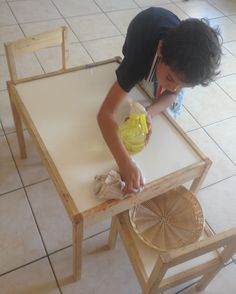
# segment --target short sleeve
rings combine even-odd
[[[124,91],[129,92],[142,78],[142,72],[137,63],[134,57],[132,58],[124,57],[124,58],[119,66],[116,71],[117,80],[120,86]]]
[[[145,73],[145,68],[146,60],[147,56],[145,56],[146,46],[144,31],[144,25],[146,18],[145,13],[140,13],[133,19],[129,25],[126,37],[122,52],[124,53],[124,58],[116,71],[117,78],[118,82],[122,89],[128,92],[144,77]]]

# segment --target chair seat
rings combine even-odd
[[[174,190],[172,190],[146,202],[131,209],[129,212],[130,221],[138,237],[149,246],[158,250],[159,251],[167,251],[185,246],[198,240],[202,233],[204,226],[204,222],[203,211],[200,204],[195,196],[187,189],[181,186]]]
[[[150,246],[140,238],[140,235],[136,233],[130,220],[130,216],[128,210],[118,215],[119,220],[121,228],[120,233],[124,233],[123,238],[124,243],[125,243],[124,239],[129,240],[127,246],[133,249],[131,249],[139,258],[143,268],[143,272],[146,277],[150,277],[151,274],[156,264],[160,257],[163,252],[156,249]],[[198,257],[194,259],[173,267],[168,270],[165,277],[169,277],[173,275],[182,271],[186,271],[190,269],[194,265],[200,265],[201,263],[209,261],[217,257],[216,251],[207,253],[203,256]],[[200,237],[200,240],[203,240],[207,238],[204,229]]]
[[[128,211],[122,212],[113,219],[113,223],[110,234],[109,239],[110,244],[113,245],[115,230],[119,232],[144,294],[158,294],[185,282],[201,277],[195,286],[195,291],[200,291],[207,287],[210,282],[216,275],[223,266],[232,256],[236,249],[236,228],[214,235],[210,230],[206,223],[206,230],[203,230],[204,220],[201,206],[191,192],[182,187],[178,188],[169,192],[158,196],[154,201],[149,201]],[[182,246],[183,247],[162,252],[156,248],[166,249],[170,245],[176,247],[188,242],[193,244]],[[176,221],[177,227],[173,226]],[[146,226],[141,225],[146,222]],[[195,241],[200,237],[201,240]],[[165,224],[169,222],[168,226]]]

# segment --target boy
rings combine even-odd
[[[126,194],[139,191],[144,185],[142,174],[130,157],[119,137],[118,132],[118,127],[113,118],[113,114],[118,106],[126,96],[129,91],[139,82],[144,81],[145,84],[150,83],[153,87],[153,94],[156,99],[147,109],[147,116],[149,127],[148,138],[151,133],[151,118],[156,115],[167,109],[174,117],[178,113],[181,106],[182,94],[182,88],[187,87],[193,87],[197,85],[207,86],[214,78],[218,74],[217,70],[219,66],[222,52],[219,40],[219,32],[211,28],[205,21],[196,19],[188,19],[181,22],[176,15],[166,9],[153,7],[139,13],[131,22],[128,28],[126,39],[123,48],[124,58],[116,71],[117,80],[111,88],[100,109],[98,116],[98,122],[104,138],[114,157],[118,165],[122,178],[126,184],[124,192]]]

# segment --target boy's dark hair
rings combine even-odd
[[[190,18],[186,20],[181,21],[179,25],[175,28],[170,30],[167,36],[163,41],[162,52],[163,62],[171,68],[180,78],[183,82],[195,85],[200,84],[204,86],[208,85],[219,73],[218,69],[219,67],[222,53],[219,30],[210,27],[206,19],[199,20],[199,19]]]

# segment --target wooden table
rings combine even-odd
[[[19,81],[15,83],[7,82],[16,121],[18,116],[22,118],[30,134],[40,153],[71,220],[73,229],[73,274],[75,279],[79,279],[81,274],[81,264],[83,231],[84,227],[101,221],[182,184],[192,180],[191,191],[197,192],[211,163],[209,159],[203,154],[184,133],[171,117],[165,113],[153,119],[153,133],[148,146],[139,154],[132,157],[142,171],[146,179],[145,189],[140,194],[133,194],[125,200],[107,200],[101,201],[96,199],[93,192],[93,180],[95,175],[107,173],[111,169],[117,168],[115,162],[103,139],[96,120],[97,113],[109,89],[116,79],[115,73],[119,60],[117,58],[95,64],[75,68]],[[144,104],[150,103],[148,97],[138,85],[131,92],[128,96]],[[128,115],[128,104],[126,100],[117,112],[116,116],[117,122],[121,121]],[[24,154],[24,143],[22,135],[18,131],[18,135],[22,154]]]

